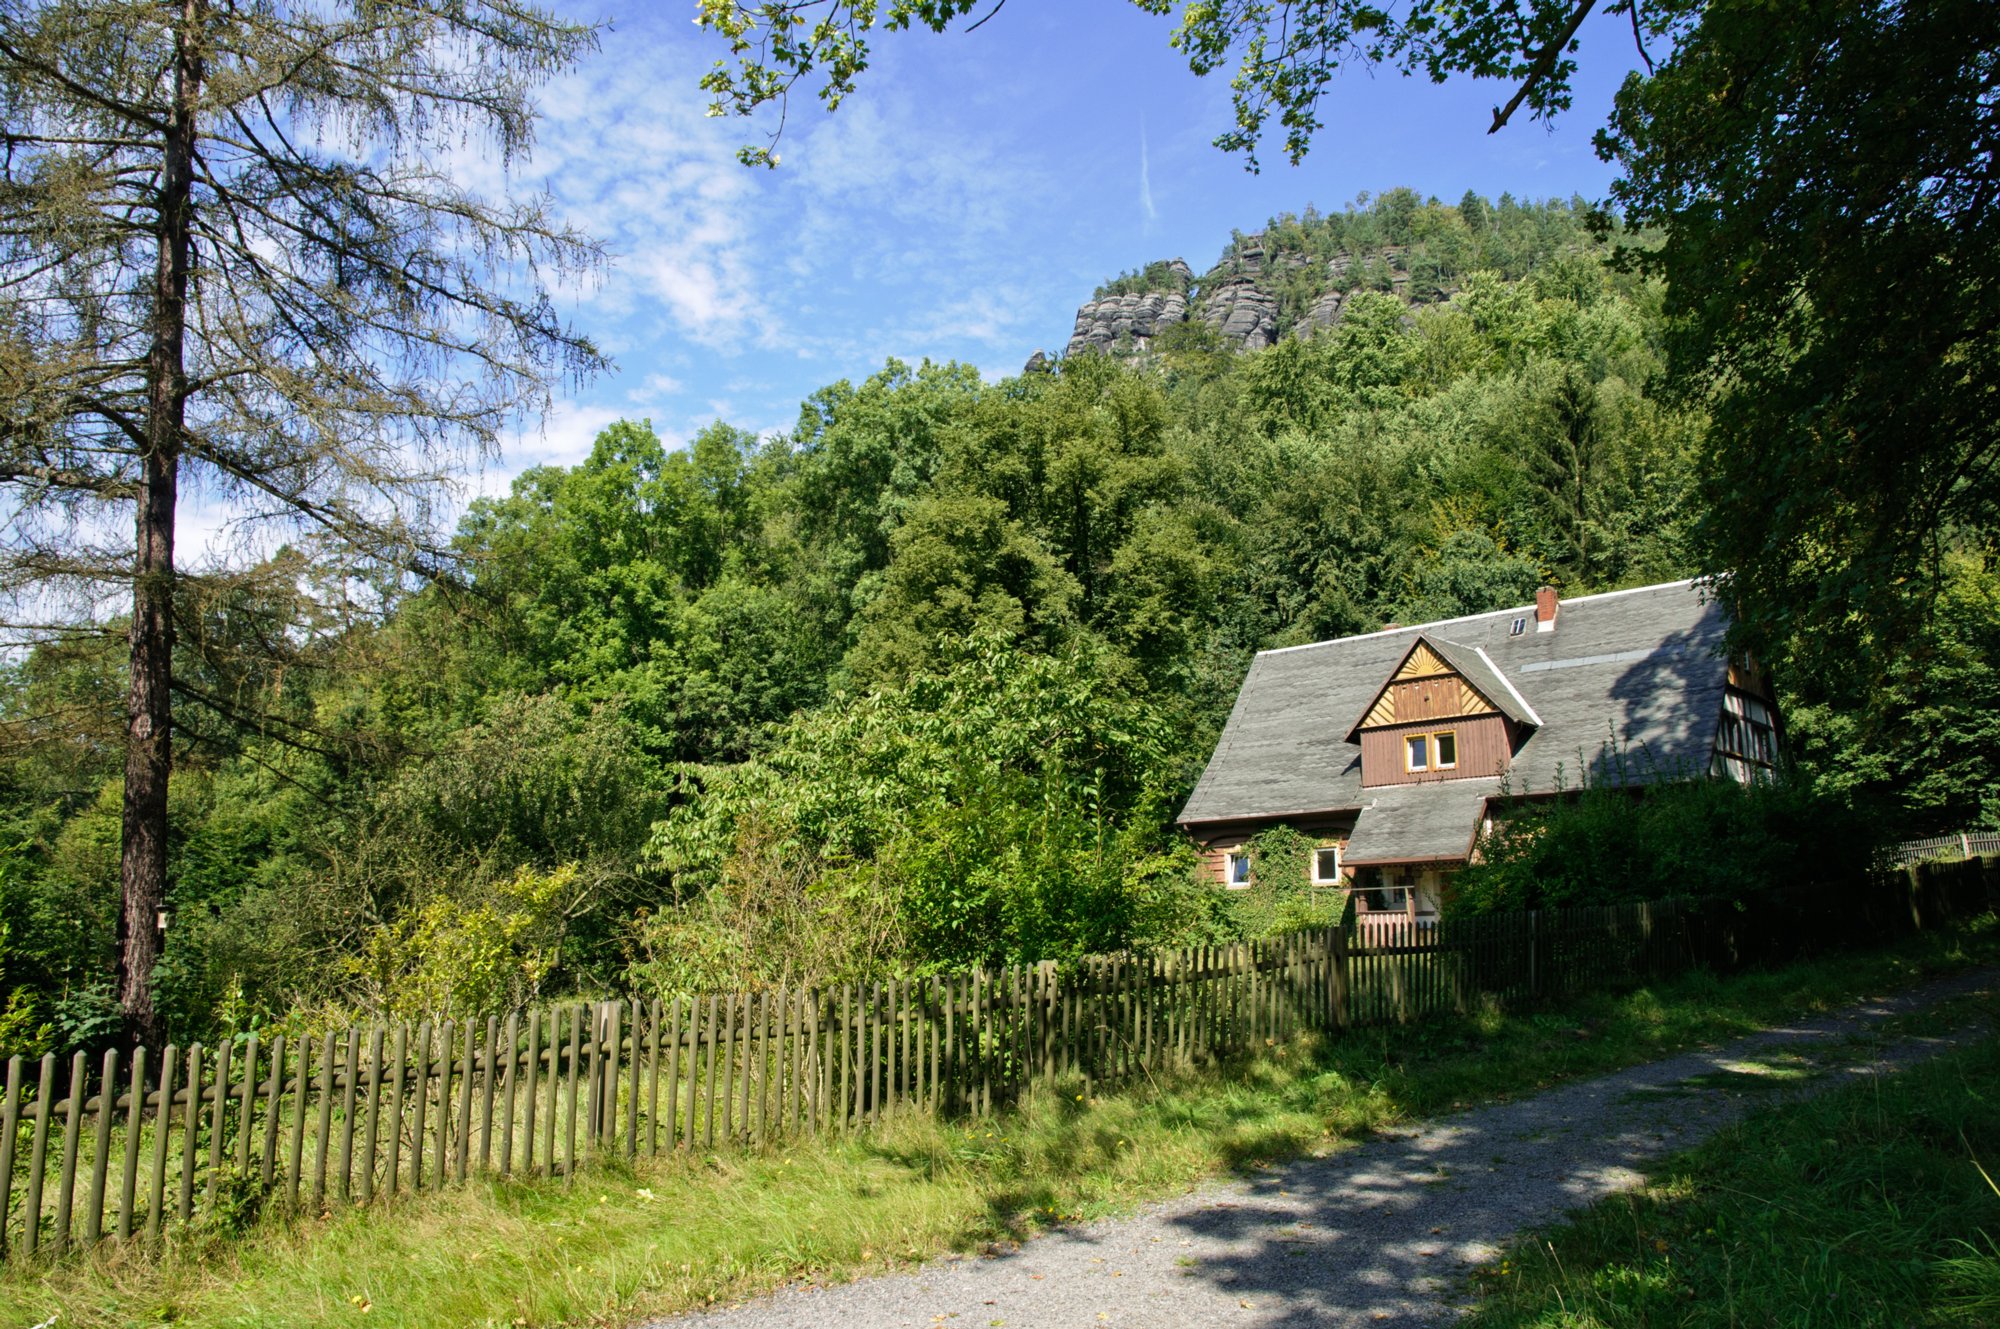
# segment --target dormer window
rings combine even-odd
[[[1434,733],[1407,735],[1404,740],[1405,752],[1405,770],[1412,774],[1436,770],[1451,770],[1457,768],[1457,734],[1453,729]]]
[[[1499,775],[1507,769],[1513,753],[1542,722],[1483,649],[1425,635],[1413,642],[1345,735],[1345,741],[1360,746],[1363,787]]]

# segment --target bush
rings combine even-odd
[[[1879,834],[1867,820],[1798,784],[1782,781],[1746,786],[1723,780],[1703,779],[1629,788],[1596,785],[1557,802],[1517,805],[1480,842],[1477,860],[1457,874],[1447,908],[1454,914],[1601,904],[1679,896],[1742,902],[1752,894],[1782,888],[1810,888],[1833,893],[1860,886],[1879,860]]]
[[[648,925],[648,955],[667,957],[659,941],[688,925],[723,926],[738,934],[736,944],[680,941],[690,955],[740,966],[739,980],[842,980],[898,968],[921,971],[1073,957],[1158,940],[1148,929],[1177,927],[1192,907],[1181,896],[1192,876],[1167,831],[1171,742],[1163,726],[1093,652],[1036,655],[990,637],[939,644],[937,672],[799,716],[780,728],[760,759],[734,768],[688,768],[681,799],[655,831],[651,859],[672,872],[683,902],[675,917]]]

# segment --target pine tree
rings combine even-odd
[[[177,495],[186,483],[229,509],[242,530],[270,529],[401,576],[439,571],[445,551],[425,534],[457,459],[489,448],[509,421],[543,407],[552,378],[594,373],[602,357],[554,313],[548,285],[599,261],[591,241],[552,219],[545,198],[489,201],[453,179],[457,155],[482,150],[511,166],[532,146],[532,91],[594,47],[596,33],[514,0],[0,0],[0,476],[8,522],[0,542],[0,589],[11,594],[17,639],[82,608],[101,622],[125,587],[131,595],[118,994],[134,1038],[158,1035],[150,985],[167,874],[167,790],[173,755],[175,607],[189,596],[175,552]]]

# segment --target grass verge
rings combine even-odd
[[[1587,997],[1560,1010],[1356,1033],[1323,1045],[1276,1047],[1248,1062],[1084,1099],[1076,1086],[1053,1086],[1001,1118],[952,1123],[910,1118],[865,1137],[807,1141],[761,1154],[723,1153],[600,1166],[568,1183],[486,1181],[368,1211],[266,1221],[241,1234],[193,1234],[154,1257],[112,1250],[84,1262],[0,1270],[0,1326],[100,1326],[173,1323],[225,1326],[402,1326],[612,1324],[749,1295],[790,1279],[831,1279],[1024,1238],[1051,1224],[1094,1218],[1193,1185],[1214,1174],[1305,1151],[1323,1151],[1395,1121],[1536,1090],[1557,1081],[1639,1062],[2000,958],[2000,931],[1991,921],[1887,950],[1726,979],[1698,974],[1637,992]]]
[[[2000,1145],[2000,1038],[1988,1040],[1912,1069],[1801,1101],[1765,1108],[1696,1149],[1662,1162],[1643,1191],[1607,1198],[1564,1226],[1519,1241],[1503,1264],[1484,1275],[1485,1295],[1468,1323],[1475,1329],[1602,1329],[1768,1325],[1792,1329],[2000,1325]]]

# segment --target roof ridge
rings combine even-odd
[[[1533,610],[1535,606],[1531,604],[1515,606],[1418,624],[1404,625],[1319,641],[1257,651],[1256,657],[1286,653],[1406,632],[1422,632],[1455,624],[1467,623]],[[1700,576],[1576,597],[1561,601],[1564,606],[1680,587],[1692,589],[1705,580]]]

